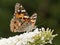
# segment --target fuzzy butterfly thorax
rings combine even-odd
[[[15,12],[13,17],[10,22],[10,28],[12,32],[22,32],[29,31],[27,32],[31,31],[36,28],[35,24],[36,22],[37,14],[35,12],[30,18],[28,14],[22,5],[18,3],[16,3],[15,8]]]

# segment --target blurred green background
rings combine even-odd
[[[30,17],[35,11],[38,15],[37,22],[36,23],[37,27],[41,28],[42,27],[48,28],[46,27],[48,27],[52,29],[55,29],[54,33],[55,35],[57,32],[58,36],[54,38],[56,39],[53,40],[53,44],[45,44],[48,45],[60,45],[60,0],[0,0],[0,37],[7,38],[11,36],[18,35],[21,33],[12,33],[10,30],[10,26],[9,28],[11,18],[13,17],[14,11],[14,7],[17,2],[21,3],[27,11]]]

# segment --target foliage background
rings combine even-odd
[[[27,11],[30,17],[34,12],[37,12],[38,16],[36,24],[39,28],[43,27],[47,28],[48,27],[52,29],[55,29],[54,34],[56,33],[59,35],[53,40],[53,44],[50,45],[59,45],[60,43],[60,0],[0,0],[0,37],[8,38],[8,37],[20,34],[21,33],[12,33],[10,30],[10,26],[9,28],[10,21],[13,16],[14,12],[14,7],[17,2],[21,3]],[[46,45],[48,45],[47,43]]]

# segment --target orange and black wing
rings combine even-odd
[[[30,17],[31,24],[34,28],[36,21],[37,17],[37,13],[35,13]]]
[[[14,14],[16,18],[21,19],[25,18],[29,18],[28,14],[24,8],[20,3],[16,3],[15,8],[15,13]]]
[[[21,4],[17,3],[16,2],[15,8],[15,12],[13,17],[10,22],[10,28],[12,32],[16,32],[20,31],[21,32],[23,28],[27,27],[26,26],[25,23],[28,23],[29,20],[30,22],[28,14]],[[25,25],[25,26],[24,27],[24,25]]]

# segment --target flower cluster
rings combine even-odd
[[[28,32],[18,35],[12,37],[6,38],[4,38],[0,39],[0,45],[43,45],[48,43],[52,44],[52,41],[55,36],[57,36],[57,34],[54,35],[52,34],[54,30],[52,30],[48,28],[47,29],[43,28],[39,29],[37,28],[32,32]]]

